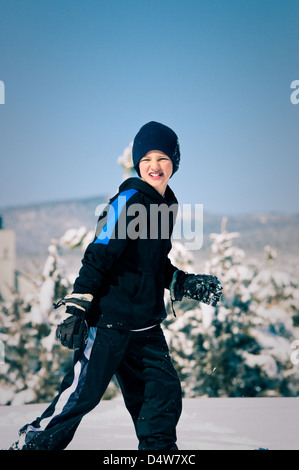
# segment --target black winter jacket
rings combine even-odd
[[[89,325],[120,329],[142,329],[163,321],[166,316],[164,301],[164,289],[169,287],[173,274],[177,268],[171,264],[168,255],[172,245],[170,240],[177,211],[177,201],[172,190],[167,186],[164,198],[149,184],[138,178],[129,178],[120,186],[119,191],[109,202],[99,219],[94,240],[87,248],[82,261],[82,266],[73,288],[74,293],[88,293],[94,296],[91,308],[88,315]]]

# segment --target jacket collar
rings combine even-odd
[[[119,188],[119,192],[123,192],[124,190],[131,189],[135,189],[151,198],[151,199],[160,203],[166,203],[170,205],[177,202],[176,198],[173,192],[169,186],[167,186],[164,197],[149,184],[141,179],[137,177],[131,177],[126,180],[121,184]]]

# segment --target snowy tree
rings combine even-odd
[[[52,306],[53,300],[65,295],[69,286],[69,281],[64,277],[63,263],[58,250],[59,244],[54,239],[48,248],[48,255],[40,278],[36,280],[36,294],[23,296],[13,293],[9,302],[1,303],[0,308],[1,332],[1,339],[5,347],[5,362],[1,365],[0,388],[1,404],[19,404],[46,401],[52,399],[58,385],[61,374],[67,370],[71,363],[70,352],[61,346],[55,338],[55,332],[60,314],[53,311]]]
[[[243,250],[232,244],[239,234],[226,232],[225,223],[220,234],[211,234],[212,244],[212,256],[206,263],[205,272],[216,275],[224,285],[223,298],[216,308],[186,300],[182,302],[178,309],[177,319],[168,323],[168,338],[186,396],[280,396],[295,396],[298,392],[298,367],[290,361],[292,340],[297,336],[295,320],[298,314],[298,283],[287,274],[268,266],[263,267],[256,261],[248,261]]]
[[[133,142],[131,142],[124,150],[123,154],[122,155],[118,157],[117,161],[119,165],[123,168],[124,172],[123,180],[124,179],[126,179],[131,176],[136,175],[133,165],[132,154],[132,150]]]
[[[40,276],[36,281],[36,294],[21,296],[17,294],[12,294],[10,302],[0,303],[0,339],[5,348],[5,360],[0,366],[0,405],[10,404],[15,405],[51,401],[56,393],[62,378],[72,365],[73,353],[62,346],[56,338],[56,328],[64,312],[63,307],[57,310],[53,309],[53,302],[70,293],[75,274],[65,275],[65,265],[62,254],[63,249],[73,250],[77,249],[84,250],[92,239],[94,235],[93,231],[89,231],[84,227],[79,228],[69,230],[58,240],[53,240],[48,248],[48,255]],[[113,380],[104,396],[104,400],[111,398],[118,392],[116,384]]]

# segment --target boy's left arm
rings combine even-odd
[[[167,257],[166,261],[165,272],[165,282],[164,287],[169,290],[171,282],[173,278],[174,273],[179,269],[173,265],[172,264],[169,258]]]

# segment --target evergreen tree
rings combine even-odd
[[[206,263],[205,272],[216,275],[224,285],[222,301],[215,308],[187,300],[182,302],[178,309],[177,319],[170,321],[167,326],[172,355],[174,357],[186,396],[276,396],[296,396],[298,392],[298,367],[290,360],[292,343],[298,334],[295,322],[298,314],[298,284],[289,275],[269,266],[263,267],[257,262],[247,260],[244,252],[233,244],[239,233],[227,233],[224,224],[220,234],[211,234],[212,243],[211,248],[213,256]]]
[[[41,276],[36,282],[36,296],[27,295],[23,296],[16,293],[12,294],[11,300],[0,304],[0,328],[1,339],[5,348],[5,360],[0,369],[0,396],[1,404],[16,404],[42,402],[52,400],[62,375],[71,366],[71,357],[70,352],[61,346],[55,338],[55,331],[59,318],[57,313],[53,311],[52,306],[53,300],[65,295],[69,286],[68,280],[64,277],[63,268],[63,263],[58,251],[58,243],[53,240],[48,249],[48,255]]]

